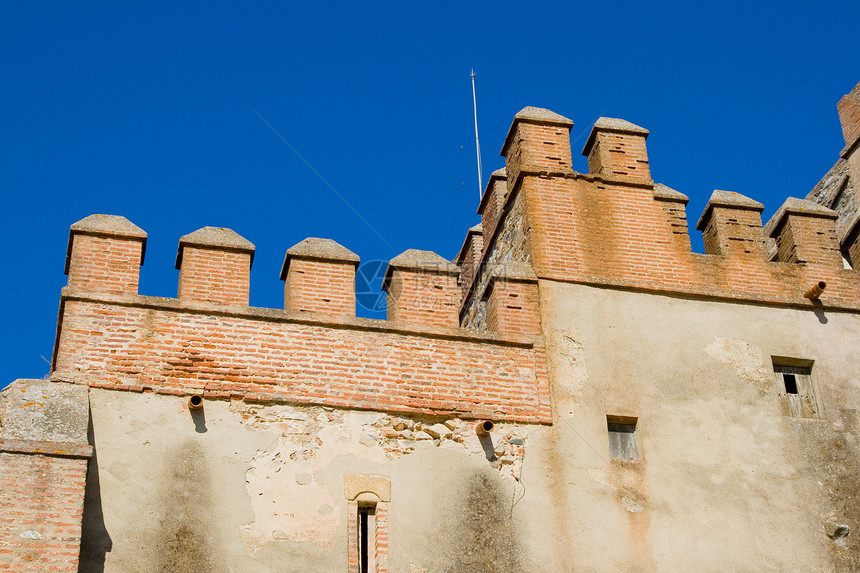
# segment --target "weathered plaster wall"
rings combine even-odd
[[[347,503],[344,493],[344,474],[367,474],[389,476],[393,498],[389,506],[390,571],[540,571],[537,560],[546,544],[532,548],[523,545],[510,507],[524,495],[519,481],[531,433],[539,426],[497,425],[491,439],[478,439],[472,423],[457,419],[425,420],[373,412],[276,405],[249,405],[241,401],[206,400],[202,411],[188,412],[185,398],[91,388],[93,432],[96,453],[89,478],[82,557],[86,570],[123,571],[346,571],[347,561]]]
[[[858,411],[860,404],[860,356],[855,352],[860,335],[860,320],[852,315],[677,298],[545,281],[540,282],[545,326],[556,423],[531,440],[523,479],[532,497],[551,496],[548,514],[568,544],[556,546],[561,569],[640,571],[657,570],[856,571],[860,563],[856,533],[860,527]],[[824,411],[820,421],[783,416],[771,356],[811,359]],[[638,417],[636,432],[641,460],[634,462],[609,459],[606,415]],[[835,524],[847,524],[853,534],[833,540],[827,536]],[[543,486],[530,483],[541,471],[549,477]]]

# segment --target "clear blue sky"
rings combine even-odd
[[[858,42],[859,2],[629,3],[534,3],[383,3],[243,2],[187,3],[7,2],[0,4],[0,135],[0,183],[4,213],[2,297],[4,330],[2,386],[18,377],[43,377],[52,351],[69,225],[92,213],[122,214],[149,233],[140,294],[176,297],[175,254],[179,237],[206,225],[230,227],[258,246],[252,273],[251,305],[281,308],[283,283],[277,277],[285,250],[307,236],[331,237],[369,261],[390,258],[408,248],[429,249],[451,259],[460,247],[466,229],[479,221],[469,69],[475,67],[485,175],[504,164],[498,153],[514,113],[528,105],[549,108],[573,119],[574,168],[587,171],[580,149],[592,124],[599,115],[623,118],[650,129],[649,151],[654,179],[689,195],[688,220],[695,222],[713,188],[736,190],[765,203],[767,219],[788,195],[803,197],[836,160],[843,143],[834,104],[860,80]],[[383,237],[377,236],[258,118],[257,110]]]

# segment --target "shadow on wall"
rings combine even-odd
[[[113,543],[104,523],[100,486],[98,461],[95,446],[92,422],[92,416],[91,411],[89,415],[88,442],[94,446],[93,454],[88,467],[82,522],[79,570],[82,573],[104,573],[106,554],[111,551]]]

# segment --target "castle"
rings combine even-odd
[[[50,380],[16,380],[0,394],[0,571],[237,571],[462,572],[661,571],[859,571],[860,521],[860,272],[860,83],[838,103],[846,144],[837,163],[806,199],[789,198],[764,226],[761,203],[735,192],[715,191],[695,226],[703,233],[705,254],[692,252],[684,194],[651,180],[645,129],[621,119],[599,118],[584,145],[588,174],[573,171],[569,119],[546,109],[527,107],[516,115],[501,149],[506,166],[492,174],[478,208],[482,223],[470,229],[453,262],[427,251],[409,250],[391,260],[384,278],[388,320],[355,317],[356,254],[329,239],[307,238],[287,250],[279,276],[285,285],[283,310],[249,307],[249,277],[256,247],[230,229],[205,227],[178,240],[179,297],[162,299],[137,293],[148,234],[122,216],[92,215],[71,226]]]

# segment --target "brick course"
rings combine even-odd
[[[284,308],[289,311],[318,313],[329,316],[355,316],[356,309],[355,294],[355,264],[303,259],[292,259],[285,280]]]
[[[180,271],[178,293],[179,299],[248,306],[250,293],[250,257],[248,253],[227,251],[211,248],[200,248],[185,246]]]
[[[400,327],[369,319],[344,319],[341,323],[305,320],[294,314],[270,309],[250,309],[250,313],[217,313],[217,306],[193,305],[151,297],[84,297],[66,290],[61,311],[61,329],[55,364],[54,378],[100,387],[184,395],[198,393],[210,398],[243,398],[249,401],[271,400],[430,415],[548,423],[549,389],[539,354],[531,337],[477,336],[455,328]]]
[[[87,460],[31,454],[0,452],[0,571],[16,573],[78,571],[78,565]]]
[[[141,259],[142,243],[137,240],[128,240],[111,237],[78,234],[73,239],[71,249],[70,264],[67,272],[69,276],[68,283],[71,287],[81,290],[100,291],[119,294],[137,294],[138,290]]]

